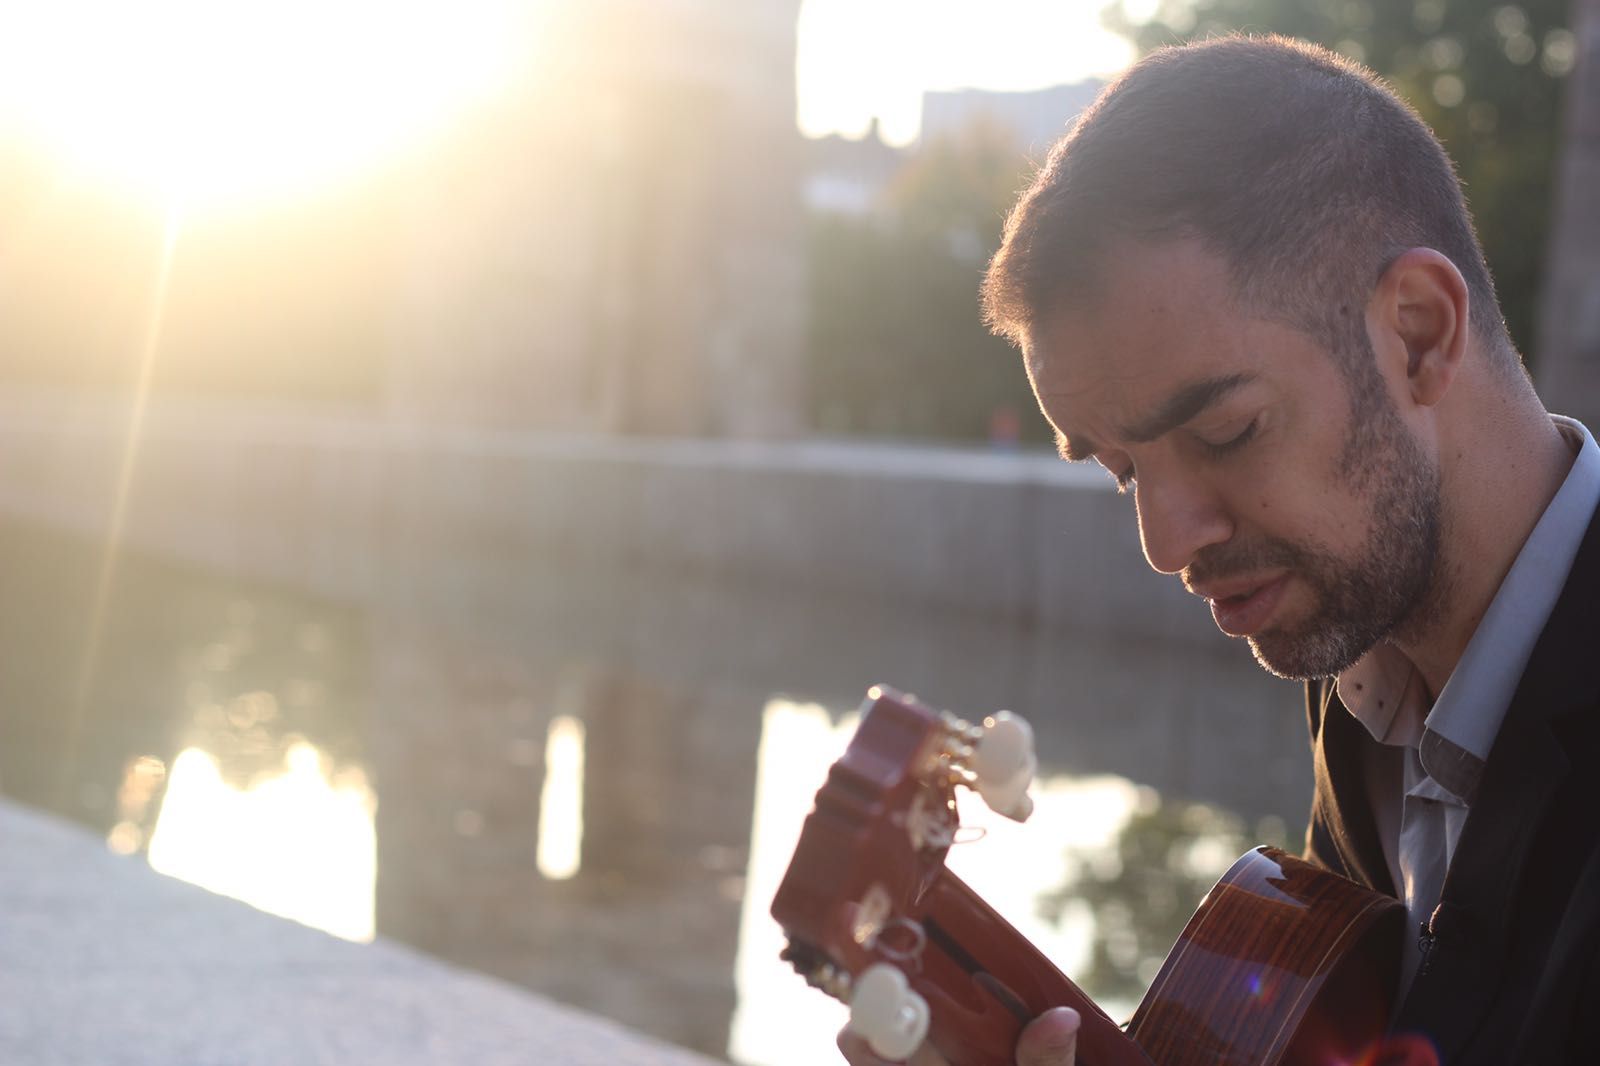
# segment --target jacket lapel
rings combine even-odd
[[[1374,743],[1365,729],[1338,700],[1332,679],[1322,682],[1321,701],[1321,723],[1318,742],[1314,747],[1315,779],[1319,785],[1313,802],[1321,807],[1319,820],[1326,826],[1346,876],[1389,895],[1396,895],[1368,797],[1364,770],[1368,755],[1366,746]]]
[[[1510,931],[1536,830],[1557,791],[1564,785],[1573,763],[1565,736],[1591,736],[1592,730],[1571,728],[1582,715],[1592,718],[1600,701],[1600,676],[1592,660],[1600,648],[1600,613],[1594,598],[1600,587],[1600,519],[1592,520],[1563,591],[1537,643],[1493,745],[1478,792],[1453,857],[1433,922],[1434,944],[1396,1019],[1396,1029],[1425,1032],[1435,1040],[1442,1061],[1453,1061],[1487,1013],[1506,968]]]

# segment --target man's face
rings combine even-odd
[[[1191,241],[1151,246],[1125,246],[1109,258],[1103,288],[1087,309],[1063,311],[1028,347],[1029,374],[1038,398],[1070,457],[1097,459],[1134,494],[1145,557],[1157,571],[1180,574],[1187,588],[1209,600],[1219,629],[1247,639],[1261,665],[1283,677],[1327,677],[1349,666],[1372,646],[1420,617],[1437,598],[1440,509],[1438,468],[1406,427],[1365,342],[1364,307],[1348,308],[1366,380],[1342,370],[1352,353],[1333,353],[1298,329],[1255,315],[1238,305],[1224,264]]]

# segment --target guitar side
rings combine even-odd
[[[1360,1061],[1381,1046],[1398,979],[1398,955],[1405,909],[1395,900],[1264,846],[1243,855],[1207,896],[1182,933],[1130,1023],[1129,1033],[1160,1065],[1291,1066]]]

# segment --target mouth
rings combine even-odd
[[[1261,630],[1270,618],[1277,606],[1287,585],[1288,575],[1284,574],[1257,585],[1250,586],[1224,596],[1207,596],[1215,623],[1227,635],[1235,637],[1247,637]]]

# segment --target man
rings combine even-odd
[[[1447,1063],[1571,1062],[1594,1058],[1587,1030],[1600,999],[1600,808],[1586,775],[1600,765],[1600,679],[1585,660],[1600,650],[1600,451],[1582,425],[1546,413],[1503,326],[1493,287],[1448,158],[1422,122],[1366,71],[1322,49],[1281,39],[1230,38],[1152,54],[1106,90],[1059,146],[1012,213],[982,292],[989,322],[1021,348],[1034,390],[1067,459],[1099,461],[1133,497],[1146,560],[1210,602],[1217,626],[1247,642],[1265,669],[1306,682],[1316,784],[1306,851],[1311,860],[1403,900],[1411,916],[1395,1029],[1427,1036]],[[1025,1032],[1018,1059],[1028,1066],[1069,1063],[1073,1018],[1053,1011]],[[847,1058],[871,1061],[847,1039]]]

